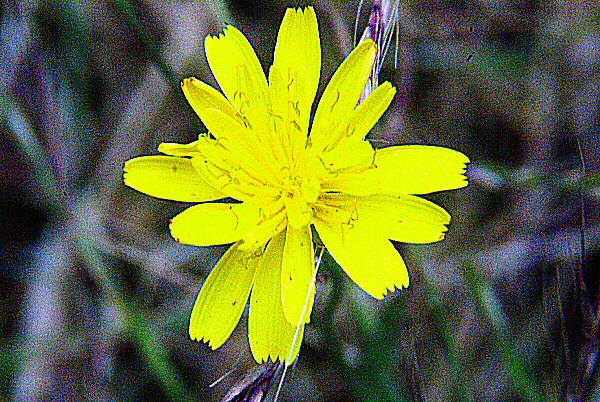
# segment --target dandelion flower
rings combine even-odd
[[[371,71],[377,45],[369,39],[358,45],[335,72],[321,97],[311,123],[311,109],[317,92],[321,67],[321,50],[315,10],[308,8],[287,10],[278,34],[273,63],[268,72],[268,81],[249,41],[234,26],[227,26],[222,34],[205,38],[206,59],[223,93],[192,77],[182,82],[183,93],[209,131],[190,144],[161,143],[158,149],[164,156],[143,156],[125,163],[125,184],[150,196],[184,202],[199,202],[172,219],[169,230],[178,243],[200,246],[232,244],[205,281],[192,311],[189,330],[191,338],[208,343],[215,350],[231,336],[250,298],[248,333],[251,350],[256,361],[279,360],[289,365],[297,356],[305,324],[309,322],[314,296],[315,261],[312,226],[327,249],[352,280],[371,296],[381,299],[389,292],[409,286],[406,265],[390,240],[409,243],[431,243],[443,239],[450,217],[444,209],[416,195],[467,186],[465,168],[469,158],[454,150],[430,146],[396,146],[375,150],[365,137],[391,103],[396,89],[386,81],[361,103],[356,106]],[[294,342],[297,326],[299,339]]]

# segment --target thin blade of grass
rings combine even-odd
[[[42,195],[41,201],[46,204],[56,212],[64,213],[66,209],[66,201],[63,194],[59,191],[61,187],[50,162],[49,156],[42,146],[37,137],[31,124],[19,107],[8,91],[0,91],[0,121],[4,121],[13,136],[15,142],[26,157],[28,162],[31,166],[35,181],[38,186]]]
[[[536,380],[528,368],[526,368],[511,343],[509,338],[510,330],[507,318],[500,308],[500,304],[492,287],[486,284],[475,267],[471,264],[467,264],[465,274],[466,282],[479,309],[490,322],[494,337],[494,341],[502,355],[504,361],[504,365],[515,389],[525,400],[543,400],[542,393],[540,393]]]

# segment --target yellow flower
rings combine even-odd
[[[441,207],[414,195],[466,187],[465,168],[469,158],[454,150],[430,146],[396,146],[375,151],[365,137],[390,104],[396,89],[386,81],[357,107],[376,54],[376,44],[369,39],[356,47],[333,75],[318,104],[312,123],[309,117],[320,79],[321,51],[315,10],[310,8],[287,10],[278,35],[273,64],[267,79],[249,42],[237,29],[229,25],[219,37],[206,37],[205,52],[212,71],[224,94],[194,78],[185,79],[181,86],[187,99],[210,133],[189,144],[161,143],[158,150],[165,155],[134,158],[125,164],[125,185],[155,197],[186,202],[201,202],[177,215],[170,223],[171,234],[180,243],[203,246],[233,243],[205,281],[193,309],[189,328],[191,338],[207,342],[213,348],[218,348],[230,337],[250,297],[248,333],[252,354],[259,363],[270,358],[290,364],[297,356],[305,324],[309,321],[314,295],[315,260],[311,225],[316,231],[329,252],[355,283],[373,297],[382,298],[388,291],[409,286],[407,267],[389,239],[409,243],[428,243],[442,240],[451,217]],[[220,199],[234,199],[240,202],[204,203]],[[299,338],[290,354],[297,326]]]

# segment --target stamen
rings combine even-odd
[[[373,154],[371,166],[370,168],[377,168],[377,165],[375,163],[376,158],[377,148],[375,148]]]
[[[272,109],[272,108],[269,107],[267,110],[267,113],[272,117],[274,117],[280,119],[282,121],[283,121],[283,117],[274,113]]]
[[[262,207],[259,207],[259,221],[258,223],[259,225],[263,223],[266,219],[267,218],[265,213]]]
[[[236,223],[234,229],[232,230],[236,231],[239,225],[239,218],[232,206],[229,206],[229,209],[233,214],[236,218]]]
[[[290,100],[287,102],[292,105],[292,107],[298,116],[300,116],[299,101],[294,102]]]
[[[290,122],[294,127],[295,128],[300,132],[302,132],[302,131],[298,123],[294,120],[290,121]]]
[[[247,129],[252,130],[252,126],[249,121],[245,115],[243,115],[241,116],[243,123]]]
[[[335,106],[339,100],[340,98],[340,93],[339,89],[336,88],[336,92],[337,96],[335,100],[331,106],[330,109],[330,113],[333,113],[333,110]]]
[[[353,123],[352,125],[352,121],[350,122],[349,122],[346,128],[346,133],[345,137],[351,137],[353,136],[356,129],[356,127]],[[352,130],[349,130],[350,126],[352,126]]]

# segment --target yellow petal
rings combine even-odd
[[[296,359],[301,345],[304,329],[303,323],[298,330],[298,338],[295,343],[291,359],[288,360],[297,328],[289,323],[285,318],[282,307],[281,290],[281,268],[285,237],[285,233],[280,233],[271,240],[267,246],[255,275],[253,289],[250,298],[250,306],[248,326],[248,334],[251,351],[253,356],[258,363],[262,363],[270,358],[273,361],[283,361],[288,366]]]
[[[343,172],[332,175],[327,179],[322,182],[321,187],[323,192],[339,192],[357,196],[363,196],[384,193],[380,184],[378,176],[374,173],[376,169],[372,168],[358,173],[354,172],[347,173]],[[401,192],[402,190],[401,183],[399,183],[391,190]]]
[[[235,104],[247,127],[252,128],[255,134],[260,133],[261,137],[269,128],[269,121],[268,104],[269,100],[263,97],[268,95],[256,87],[256,81],[249,71],[246,65],[241,64],[236,66],[237,82],[237,93],[233,102]],[[260,137],[256,139],[260,140]]]
[[[316,218],[314,224],[321,239],[331,255],[355,283],[373,297],[381,299],[387,294],[388,290],[392,291],[396,288],[408,287],[409,282],[407,269],[402,258],[391,243],[382,234],[376,224],[371,225],[359,215],[356,219],[346,224],[342,224],[332,221],[326,221]]]
[[[321,62],[321,49],[316,16],[312,7],[304,9],[288,9],[285,15],[279,31],[275,52],[273,65],[269,73],[270,89],[277,88],[271,92],[274,113],[285,120],[286,129],[292,137],[292,141],[295,147],[294,154],[305,148],[311,109],[319,83]],[[280,81],[280,85],[277,84],[276,80]]]
[[[344,208],[349,214],[353,214],[356,218],[368,221],[372,225],[376,225],[383,236],[389,239],[406,243],[421,244],[436,242],[443,239],[447,230],[447,226],[450,222],[450,216],[444,209],[429,201],[416,196],[404,195],[397,197],[381,195],[375,195],[363,197],[358,197],[341,194],[331,194],[324,197],[324,203],[339,208]]]
[[[255,176],[261,173],[276,177],[280,174],[280,165],[277,161],[277,153],[273,147],[274,132],[275,128],[272,123],[271,110],[269,104],[268,94],[261,88],[257,87],[257,79],[245,64],[238,64],[236,68],[237,80],[237,91],[232,102],[236,107],[241,117],[241,122],[229,121],[233,119],[219,119],[223,126],[222,134],[216,132],[214,117],[205,116],[212,121],[205,121],[206,125],[217,138],[223,137],[231,140],[226,146],[233,151],[231,141],[235,141],[238,148],[246,153],[238,158],[247,165],[252,165],[256,167]],[[231,136],[232,131],[237,135]]]
[[[191,161],[193,166],[201,177],[208,183],[215,188],[219,190],[228,197],[230,197],[240,201],[250,200],[254,195],[246,191],[238,181],[233,178],[230,172],[230,166],[225,166],[220,164],[226,164],[226,161],[210,159],[204,156],[192,157]]]
[[[311,106],[306,95],[306,72],[304,68],[299,68],[288,71],[286,82],[281,71],[276,66],[272,66],[269,74],[270,84],[270,91],[272,102],[271,120],[276,134],[276,138],[283,147],[285,156],[287,156],[290,166],[294,166],[294,161],[305,148],[307,143],[308,128],[310,117],[310,110]]]
[[[233,154],[236,159],[242,159],[248,157],[251,151],[256,150],[257,146],[256,142],[251,139],[252,135],[244,125],[229,116],[218,109],[212,108],[207,108],[203,113],[203,121],[210,133],[228,150]]]
[[[197,146],[199,141],[197,140],[189,144],[169,143],[161,143],[158,147],[158,151],[166,155],[182,157],[189,156],[197,155],[199,151]]]
[[[171,234],[179,243],[201,246],[208,246],[232,243],[241,239],[243,235],[256,225],[260,221],[259,210],[255,206],[245,203],[238,204],[210,203],[196,205],[187,209],[172,219],[170,226]]]
[[[273,237],[284,230],[286,226],[286,214],[281,201],[277,201],[272,203],[274,212],[263,212],[262,207],[260,210],[261,219],[258,225],[248,232],[243,237],[243,242],[239,247],[246,250],[254,250],[263,246]]]
[[[283,79],[286,84],[290,82],[290,72],[300,69],[305,69],[306,73],[304,77],[305,82],[304,91],[300,99],[310,107],[314,99],[317,89],[320,76],[321,60],[321,54],[320,41],[316,16],[313,7],[301,9],[288,8],[279,30],[275,51],[273,65],[282,73]]]
[[[307,324],[310,320],[310,314],[314,300],[315,287],[313,285],[313,279],[315,271],[314,258],[314,252],[310,224],[298,229],[288,226],[283,254],[281,284],[283,307],[284,314],[289,323],[295,326],[299,323],[301,319]],[[308,296],[308,301],[306,312],[304,312],[304,307]]]
[[[376,52],[376,44],[371,40],[366,40],[357,46],[343,62],[332,77],[323,94],[318,106],[310,136],[312,147],[318,151],[322,151],[334,138],[335,132],[333,126],[346,118],[354,109],[363,90],[369,76]]]
[[[414,194],[425,194],[438,191],[449,190],[464,187],[468,184],[465,172],[469,159],[461,153],[447,148],[431,146],[410,145],[392,147],[376,150],[373,167],[359,173],[340,173],[323,183],[322,187],[327,191],[336,191],[359,196],[363,195],[384,194],[391,195]]]
[[[361,103],[352,112],[345,123],[339,125],[337,129],[336,138],[328,145],[328,149],[333,149],[340,146],[342,147],[346,144],[355,144],[362,141],[388,108],[397,90],[388,82],[384,82]]]
[[[374,165],[375,152],[369,141],[342,141],[332,150],[325,153],[322,158],[325,165],[329,170],[334,171],[344,170],[345,171],[357,171],[361,172]]]
[[[231,160],[248,172],[260,182],[264,183],[270,175],[272,176],[280,173],[274,162],[273,156],[262,146],[258,142],[253,131],[249,129],[243,124],[237,121],[221,111],[212,107],[203,111],[203,121],[210,133],[218,140],[219,144],[227,150],[231,155]],[[198,146],[201,151],[208,145],[214,145],[214,143],[208,142],[200,142]],[[210,157],[206,155],[211,161]]]
[[[228,25],[225,28],[223,33],[218,36],[208,36],[205,41],[205,50],[207,59],[211,69],[223,92],[232,104],[239,110],[240,105],[238,79],[238,66],[243,65],[247,71],[250,78],[253,82],[253,86],[258,92],[257,96],[267,102],[267,84],[265,76],[259,61],[249,42],[239,30],[232,26]]]
[[[364,214],[366,219],[380,225],[381,230],[389,239],[406,243],[421,244],[436,242],[443,240],[451,217],[444,209],[429,201],[415,196],[403,195],[398,198],[387,196],[370,196],[360,200],[358,214]]]
[[[225,343],[238,323],[248,300],[255,272],[260,260],[259,256],[239,251],[236,245],[232,245],[211,272],[203,285],[193,308],[190,323],[189,332],[191,339],[207,342],[211,348],[216,349]]]
[[[433,192],[461,188],[467,186],[467,178],[465,174],[466,165],[470,161],[464,154],[448,148],[432,146],[414,145],[406,145],[385,148],[376,151],[375,164],[380,172],[379,179],[384,190],[390,189],[394,186],[401,185],[403,193],[416,194],[425,194]]]
[[[145,156],[132,159],[126,162],[124,168],[124,180],[125,184],[140,192],[159,198],[185,202],[199,202],[215,200],[226,197],[223,193],[210,185],[199,175],[193,167],[190,159],[167,156]]]
[[[290,135],[293,131],[289,129],[291,125],[289,111],[294,107],[289,104],[287,85],[283,78],[281,71],[275,67],[271,67],[269,74],[269,87],[271,103],[271,120],[273,127],[271,138],[273,145],[272,147],[274,155],[281,165],[293,166],[293,150],[294,148],[292,139]],[[295,131],[300,132],[302,128],[298,127],[294,127]]]
[[[219,91],[199,80],[191,76],[190,78],[184,79],[181,85],[183,91],[186,98],[198,116],[204,121],[203,115],[204,110],[212,108],[219,110],[237,121],[241,122],[241,118],[231,104]]]

